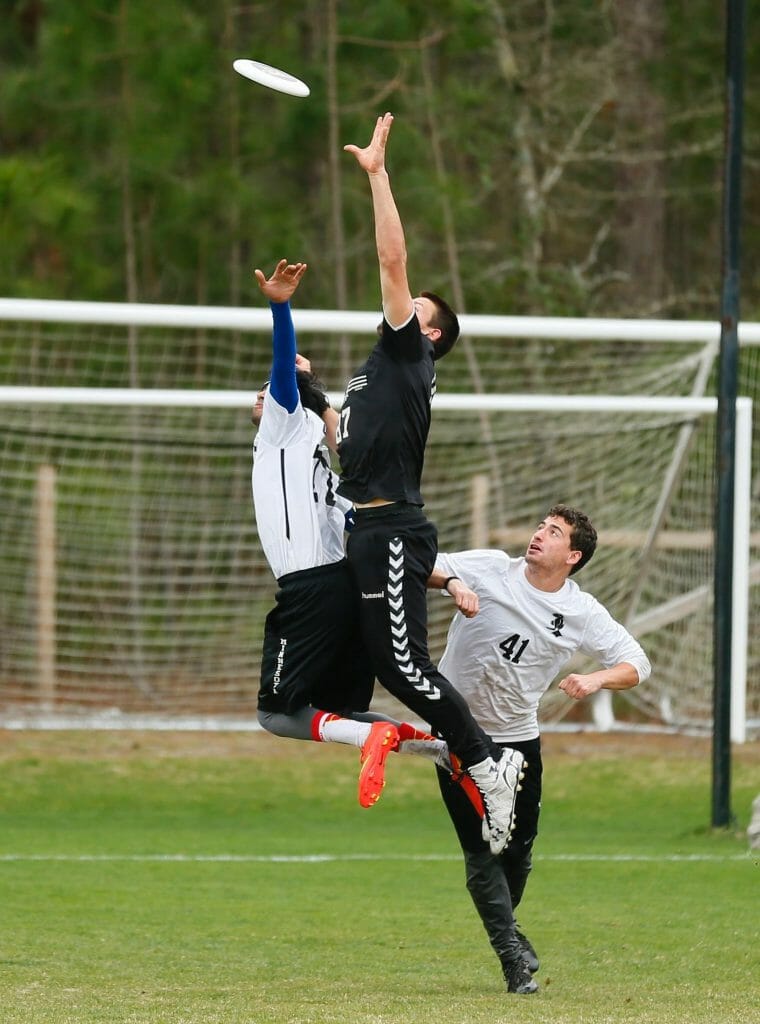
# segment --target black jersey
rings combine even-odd
[[[365,363],[348,383],[342,407],[338,435],[338,450],[342,471],[338,493],[354,502],[365,503],[377,498],[423,506],[420,484],[430,421],[430,406],[435,389],[434,346],[421,332],[417,317],[414,313],[410,320],[398,330],[394,330],[383,320],[381,336]]]

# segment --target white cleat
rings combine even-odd
[[[515,802],[520,780],[524,777],[525,758],[523,754],[511,748],[505,748],[501,760],[497,762],[490,758],[467,769],[481,795],[485,812],[483,820],[482,831],[483,839],[489,842],[491,852],[495,855],[501,853],[509,843],[515,824]]]

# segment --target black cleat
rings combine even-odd
[[[525,995],[534,993],[538,991],[538,985],[533,978],[525,959],[519,957],[516,961],[502,963],[502,968],[509,993]]]
[[[516,927],[516,936],[519,942],[523,956],[528,966],[529,971],[534,975],[539,969],[540,963],[536,952],[529,939]]]

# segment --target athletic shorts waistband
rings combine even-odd
[[[355,507],[354,515],[357,523],[360,521],[418,513],[422,515],[422,506],[403,501],[396,501],[385,505],[366,507]]]
[[[316,566],[295,571],[285,574],[277,579],[278,585],[282,586],[287,583],[298,580],[303,580],[319,576],[324,576],[344,571],[348,561],[344,558],[336,562]]]

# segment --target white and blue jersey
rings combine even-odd
[[[275,577],[340,561],[344,558],[345,513],[352,507],[347,500],[337,495],[337,478],[330,466],[329,452],[325,444],[325,426],[321,418],[301,404],[296,383],[295,360],[295,337],[288,303],[271,303],[274,321],[272,379],[264,399],[263,412],[253,451],[252,490],[257,529],[264,553]]]

